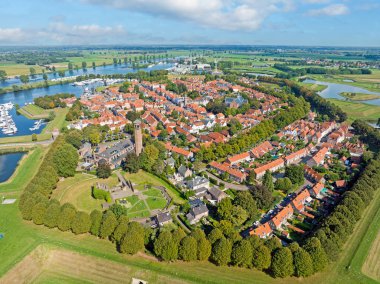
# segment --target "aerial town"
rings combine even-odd
[[[0,284],[32,283],[221,284],[241,283],[284,284],[290,283],[321,284],[380,284],[380,97],[380,4],[378,0],[349,1],[345,0],[181,0],[83,0],[75,1],[13,0],[1,3],[0,16]]]

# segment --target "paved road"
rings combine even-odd
[[[226,182],[222,180],[216,176],[209,172],[205,171],[209,178],[213,178],[213,179],[217,180],[217,181],[225,184],[225,188],[227,189],[228,188],[240,191],[245,191],[249,189],[246,185],[236,184]]]
[[[4,144],[0,144],[0,148],[3,147],[27,147],[37,145],[50,145],[55,140],[51,139],[48,139],[50,140],[40,141],[30,142],[14,143]]]

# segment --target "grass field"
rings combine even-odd
[[[369,253],[362,268],[363,273],[372,278],[378,281],[380,281],[380,236],[379,232],[376,239],[373,243]]]
[[[312,91],[316,91],[319,92],[324,90],[329,86],[324,85],[320,85],[311,83],[303,83],[301,82],[300,84],[312,90]]]
[[[348,114],[349,119],[349,123],[356,119],[361,119],[369,121],[377,121],[380,116],[380,106],[371,105],[357,102],[353,102],[343,101],[335,99],[326,99],[329,101],[339,106],[344,111]]]
[[[340,93],[340,95],[353,101],[362,101],[369,100],[380,99],[380,95],[371,94],[359,93],[350,93],[342,92],[344,93]]]
[[[96,176],[85,174],[78,174],[73,177],[67,178],[63,181],[60,181],[57,186],[53,193],[52,197],[55,198],[63,204],[64,203],[68,202],[74,205],[78,209],[89,213],[95,209],[102,210],[102,204],[106,201],[102,200],[98,200],[93,198],[91,193],[91,189],[93,185],[97,182],[105,183],[112,186],[117,184],[117,179],[115,176],[111,176],[109,179],[103,180],[98,179]]]
[[[45,119],[49,117],[49,114],[51,110],[45,110],[33,104],[29,104],[19,109],[18,112],[26,117],[30,119]]]

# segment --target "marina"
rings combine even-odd
[[[14,108],[13,102],[8,102],[10,103],[1,104],[0,107],[0,130],[1,128],[3,134],[10,135],[14,135],[18,130],[14,121],[12,117],[8,112]]]
[[[29,128],[30,131],[34,131],[40,129],[41,125],[45,122],[43,121],[45,120],[41,119],[39,120],[34,123],[33,127]]]

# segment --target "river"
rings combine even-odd
[[[27,103],[33,102],[33,99],[41,96],[52,95],[59,93],[72,93],[79,97],[83,93],[84,87],[76,86],[72,86],[72,83],[63,83],[65,84],[56,85],[43,88],[38,88],[29,90],[25,90],[17,92],[12,92],[0,95],[0,104],[11,102],[15,104],[19,104],[21,108]],[[87,69],[88,73],[80,73],[84,71],[79,69],[79,73],[73,75],[90,74],[98,74],[102,75],[134,73],[138,71],[147,71],[167,69],[173,66],[172,64],[158,64],[152,67],[140,69],[132,69],[122,65],[108,65],[104,67],[98,67],[95,69]],[[39,134],[42,130],[42,126],[38,131],[30,131],[29,128],[33,126],[34,122],[33,120],[28,119],[21,115],[17,115],[16,111],[13,109],[10,114],[15,122],[18,132],[12,136],[30,135],[33,133]],[[4,134],[0,131],[0,138],[9,136]]]
[[[7,181],[12,175],[16,169],[19,162],[24,155],[25,153],[18,152],[18,153],[1,154],[0,157],[0,183],[3,182]]]
[[[344,92],[353,93],[357,93],[370,94],[379,95],[379,99],[360,101],[361,103],[365,103],[367,104],[380,106],[380,93],[378,92],[374,92],[358,87],[345,84],[341,84],[319,81],[318,81],[311,79],[307,79],[302,82],[307,83],[315,84],[328,86],[327,87],[327,88],[319,93],[319,95],[325,98],[332,98],[342,100],[347,100],[346,98],[341,96],[340,94]]]

